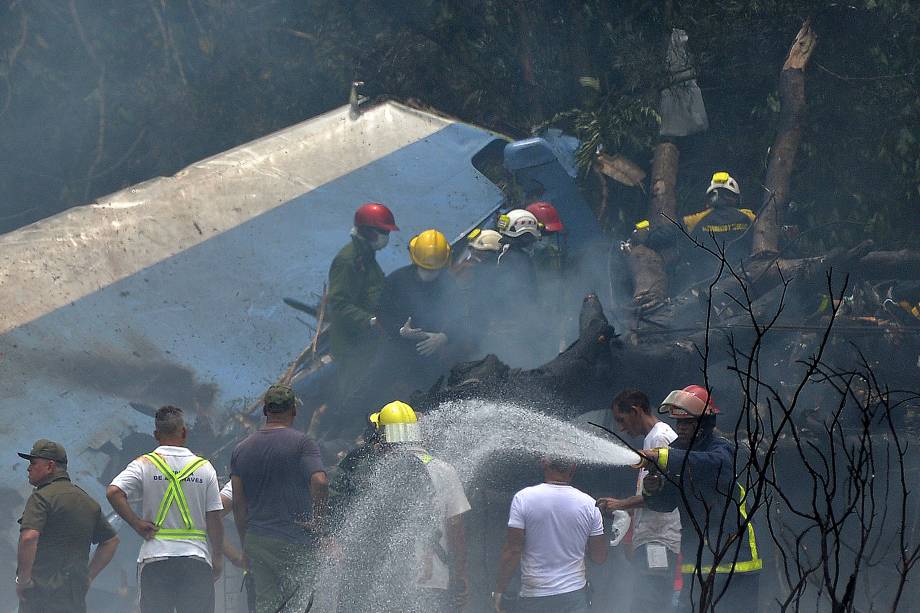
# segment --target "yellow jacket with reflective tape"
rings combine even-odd
[[[688,232],[692,235],[704,236],[710,233],[714,234],[719,238],[730,240],[746,232],[756,219],[756,214],[749,209],[741,209],[730,207],[710,207],[696,213],[683,217],[683,222]]]

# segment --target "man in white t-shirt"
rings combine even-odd
[[[655,512],[644,508],[644,500],[641,494],[643,481],[648,474],[648,469],[639,469],[636,494],[626,499],[602,498],[598,500],[598,506],[605,511],[628,510],[633,511],[632,553],[631,557],[636,573],[631,612],[640,613],[666,609],[671,606],[674,590],[675,566],[681,543],[681,525],[679,511],[675,510],[665,513]],[[611,407],[615,421],[623,432],[631,436],[644,436],[643,449],[667,448],[678,436],[668,424],[661,421],[651,411],[648,397],[641,391],[628,389],[620,393],[614,400]]]
[[[585,557],[597,564],[603,564],[607,557],[608,547],[603,531],[602,518],[593,498],[570,485],[576,466],[568,460],[544,458],[541,462],[544,474],[544,483],[517,491],[511,503],[506,541],[503,547],[495,591],[492,595],[495,612],[501,613],[504,593],[512,576],[520,563],[521,585],[518,611],[525,613],[586,613],[588,609]]]
[[[140,569],[140,613],[189,613],[214,612],[214,582],[222,572],[223,527],[221,522],[222,506],[216,472],[208,461],[195,455],[185,447],[187,433],[181,408],[166,406],[156,412],[154,435],[160,445],[155,450],[132,461],[108,486],[107,497],[115,510],[143,539],[138,558]]]

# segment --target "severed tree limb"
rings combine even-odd
[[[668,278],[662,257],[652,249],[644,245],[637,245],[630,248],[627,259],[629,270],[634,281],[633,295],[635,304],[645,304],[664,301],[668,295]]]
[[[782,69],[779,82],[779,92],[781,107],[778,132],[771,150],[766,179],[767,192],[762,208],[754,225],[752,240],[752,256],[769,256],[779,253],[779,237],[782,213],[789,199],[790,180],[796,154],[800,143],[805,114],[804,70],[816,45],[817,35],[810,27],[810,20],[806,20],[797,35]]]

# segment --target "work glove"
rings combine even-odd
[[[416,344],[416,350],[419,355],[427,357],[435,353],[443,347],[447,342],[448,338],[446,334],[439,332],[433,333],[423,332],[425,338]]]
[[[412,318],[410,316],[399,330],[399,333],[402,338],[419,341],[425,340],[427,334],[421,329],[412,327]]]

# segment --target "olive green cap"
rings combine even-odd
[[[40,439],[35,442],[30,453],[18,453],[19,456],[27,460],[38,459],[43,459],[52,460],[60,464],[67,464],[67,456],[64,447],[59,443],[45,439]]]
[[[295,396],[291,387],[283,384],[275,384],[270,386],[264,395],[263,400],[265,409],[269,411],[278,413],[285,412],[294,407],[295,403]]]

